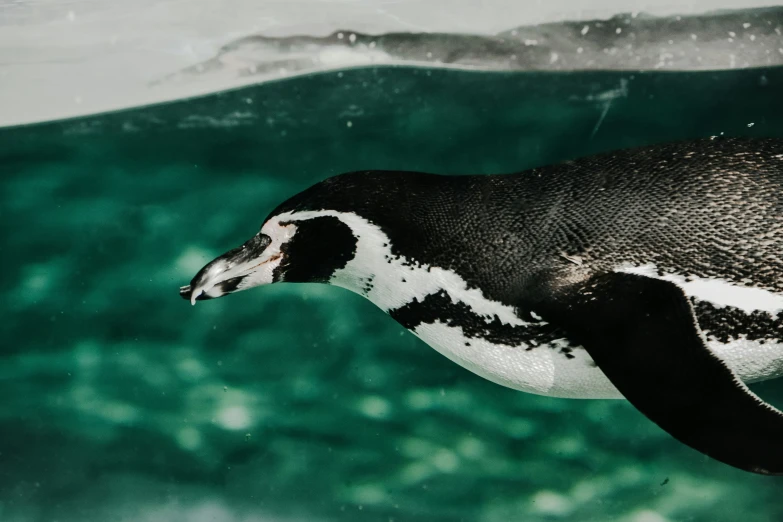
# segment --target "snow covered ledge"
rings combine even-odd
[[[670,0],[529,0],[395,0],[223,0],[219,3],[212,0],[83,0],[74,3],[57,0],[20,0],[0,5],[0,126],[46,121],[178,99],[302,73],[376,63],[399,63],[492,70],[650,69],[659,68],[682,70],[760,66],[783,63],[780,29],[783,25],[783,8],[747,14],[755,19],[744,21],[740,11],[715,23],[713,15],[699,16],[716,10],[776,6],[778,0],[692,0],[686,3]],[[713,23],[698,30],[691,27],[681,30],[668,23],[653,24],[638,12],[684,21],[695,15]],[[628,48],[631,29],[636,23],[659,32],[647,36],[642,47]],[[630,15],[615,19],[615,25],[555,23],[605,20],[622,13]],[[675,46],[671,51],[660,52],[659,43]],[[616,35],[604,45],[609,29]],[[613,46],[615,56],[606,57]]]

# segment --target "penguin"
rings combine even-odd
[[[564,398],[624,398],[675,439],[727,465],[758,474],[783,475],[783,413],[754,394],[746,384],[783,375],[783,139],[709,138],[620,150],[511,174],[459,176],[390,171],[358,171],[327,178],[285,201],[268,215],[256,236],[205,265],[179,294],[192,304],[261,285],[280,282],[319,282],[343,287],[364,296],[435,350],[471,371],[495,383],[526,392]]]

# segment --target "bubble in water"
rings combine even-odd
[[[391,412],[391,406],[387,400],[377,396],[367,396],[359,403],[359,410],[366,416],[379,419],[387,418]]]
[[[250,415],[246,408],[242,406],[232,406],[221,409],[218,414],[217,421],[223,428],[231,430],[240,430],[249,427],[251,423]]]
[[[198,430],[193,427],[189,426],[181,429],[176,435],[177,444],[184,449],[193,451],[200,447],[202,443],[201,435]]]

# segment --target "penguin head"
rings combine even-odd
[[[357,239],[349,227],[338,218],[326,212],[305,212],[275,212],[267,218],[259,232],[242,245],[229,251],[210,262],[199,271],[188,286],[180,287],[180,295],[194,304],[196,300],[212,299],[257,286],[279,282],[329,282],[335,272],[344,267],[355,256]]]
[[[365,171],[345,174],[326,179],[287,200],[269,214],[258,233],[242,245],[223,254],[202,268],[188,285],[180,288],[180,295],[191,302],[220,297],[238,291],[276,282],[315,282],[335,284],[371,298],[395,292],[398,282],[409,279],[406,273],[423,261],[418,255],[429,250],[459,253],[460,234],[450,234],[439,225],[449,222],[449,216],[461,216],[462,209],[447,198],[433,200],[433,194],[443,194],[442,176],[408,172]],[[428,209],[433,209],[439,213],[436,220]],[[376,291],[367,295],[374,284]]]
[[[360,215],[372,207],[374,214],[390,213],[392,207],[387,203],[395,198],[391,194],[400,178],[389,173],[375,172],[356,172],[333,177],[316,184],[285,201],[269,214],[258,233],[243,244],[216,258],[201,269],[188,285],[180,288],[180,295],[194,304],[196,300],[212,299],[261,285],[279,282],[332,282],[334,274],[344,268],[356,256],[358,240],[357,234],[345,220],[348,215]]]

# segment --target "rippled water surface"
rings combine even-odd
[[[481,74],[437,69],[363,69],[305,77],[172,104],[64,122],[0,130],[0,475],[0,521],[459,521],[769,521],[783,518],[783,479],[756,476],[721,465],[674,441],[625,402],[563,400],[523,394],[486,382],[438,355],[360,297],[340,289],[314,285],[276,285],[189,307],[176,293],[204,263],[252,235],[274,205],[320,179],[348,170],[380,168],[455,173],[508,172],[615,148],[717,134],[783,137],[783,69],[710,73]],[[752,386],[767,399],[783,406],[783,384],[774,381]]]

